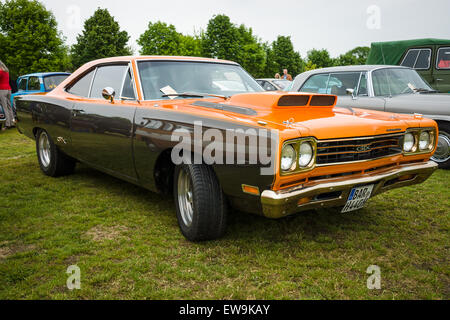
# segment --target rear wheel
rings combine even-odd
[[[205,165],[180,165],[175,168],[174,183],[174,197],[177,215],[178,223],[182,233],[188,240],[192,241],[213,240],[221,237],[225,232],[226,227],[227,209],[225,198],[212,168]]]
[[[41,169],[46,175],[54,177],[66,175],[73,173],[76,164],[75,160],[62,153],[56,146],[48,133],[44,130],[39,130],[36,135],[36,146],[38,161]]]
[[[438,143],[437,148],[435,153],[431,159],[439,164],[439,168],[444,169],[450,169],[450,124],[444,123],[439,123],[439,130]]]

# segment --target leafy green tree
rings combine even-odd
[[[279,73],[281,73],[282,69],[288,69],[288,72],[294,77],[299,73],[303,72],[304,68],[304,63],[299,53],[295,51],[290,36],[278,36],[276,40],[272,44],[273,57],[275,61],[279,68]]]
[[[141,35],[137,42],[142,48],[140,52],[143,55],[180,55],[180,41],[181,43],[180,34],[176,30],[175,26],[171,24],[169,26],[165,23],[159,21],[154,23],[149,22],[147,30]]]
[[[240,49],[239,42],[241,36],[238,30],[232,22],[231,22],[229,17],[225,15],[217,15],[209,20],[207,28],[202,37],[202,52],[203,56],[208,57],[235,61],[239,60],[240,55],[239,52]]]
[[[357,47],[353,49],[342,55],[341,55],[336,59],[334,64],[338,66],[351,65],[363,65],[365,64],[368,57],[370,51],[370,47]]]
[[[67,48],[65,47],[62,35],[58,32],[56,19],[51,12],[47,10],[43,4],[35,0],[11,0],[0,4],[0,59],[9,67],[11,78],[16,78],[21,75],[34,72],[40,72],[63,71],[70,69],[70,65],[67,53]]]
[[[259,77],[264,75],[264,71],[266,55],[263,44],[260,41],[253,33],[251,28],[246,28],[243,24],[237,29],[240,37],[240,39],[238,43],[239,47],[239,55],[236,62],[240,63],[242,67],[255,77]]]
[[[307,52],[307,61],[316,66],[316,68],[323,68],[330,67],[334,65],[334,61],[333,60],[330,56],[328,51],[325,49],[320,50],[314,49],[311,50]]]
[[[273,78],[276,73],[280,73],[280,68],[281,68],[278,64],[275,58],[275,55],[273,51],[272,46],[268,43],[264,43],[263,46],[265,53],[265,61],[264,66],[263,73],[262,77]]]
[[[180,34],[180,50],[179,55],[184,56],[191,56],[198,57],[202,56],[201,41],[201,39],[197,36],[193,36]]]
[[[77,36],[77,43],[73,45],[71,51],[73,64],[77,68],[87,62],[97,59],[116,56],[123,56],[132,54],[131,48],[127,46],[129,36],[126,31],[121,31],[120,28],[119,23],[112,17],[107,9],[98,8],[90,18],[85,21],[84,25],[84,29],[81,34]]]
[[[141,47],[140,53],[143,55],[163,55],[196,56],[201,56],[201,49],[200,38],[197,36],[184,35],[177,32],[175,26],[171,24],[169,25],[159,21],[154,23],[149,22],[147,30],[141,35],[137,42]]]

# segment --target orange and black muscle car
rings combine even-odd
[[[214,239],[222,236],[226,228],[227,210],[232,208],[276,219],[305,210],[326,207],[341,207],[344,213],[362,208],[369,198],[391,189],[424,182],[438,166],[429,160],[436,148],[437,124],[427,118],[336,106],[336,95],[278,92],[265,92],[249,74],[234,62],[201,58],[151,56],[147,57],[119,57],[93,61],[80,68],[50,93],[17,97],[18,131],[35,140],[39,164],[43,172],[51,177],[73,173],[77,161],[119,178],[156,192],[173,193],[180,230],[191,241]]]

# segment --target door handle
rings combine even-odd
[[[76,114],[81,114],[85,113],[85,111],[81,109],[73,109],[72,112],[73,117],[75,117],[78,115]]]
[[[437,79],[434,80],[438,81],[443,81],[443,79],[439,79],[441,78]]]

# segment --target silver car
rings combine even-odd
[[[278,90],[282,91],[284,90],[291,85],[292,81],[287,80],[283,79],[269,78],[264,78],[262,79],[256,79],[257,82],[267,91],[278,91]]]
[[[450,168],[450,94],[443,94],[433,90],[427,82],[414,70],[407,67],[374,65],[363,65],[361,66],[347,66],[318,69],[302,73],[295,78],[293,85],[285,90],[291,91],[333,94],[339,96],[337,106],[371,109],[396,113],[411,114],[418,113],[437,122],[439,127],[439,138],[437,150],[432,159],[442,168]]]

